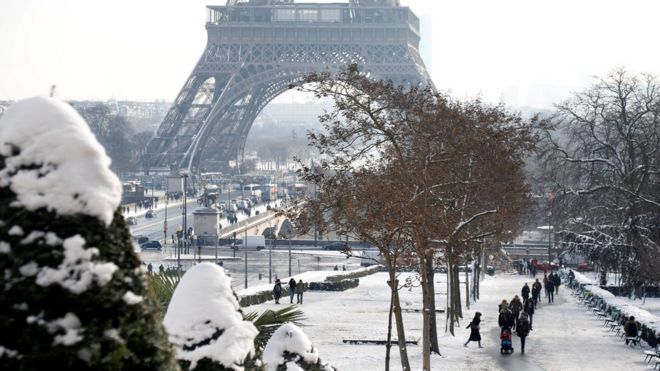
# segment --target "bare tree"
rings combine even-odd
[[[557,107],[554,130],[546,132],[544,156],[548,177],[554,181],[558,194],[556,219],[561,228],[559,235],[563,244],[573,250],[588,256],[602,267],[603,272],[608,269],[622,272],[624,283],[635,288],[646,282],[660,282],[660,273],[656,263],[660,257],[658,233],[658,217],[660,210],[660,85],[652,75],[633,76],[623,68],[617,68],[603,78],[597,78],[595,84]]]

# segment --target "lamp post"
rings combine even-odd
[[[245,231],[243,245],[245,252],[245,287],[247,290],[248,286],[248,262],[247,243],[247,221],[245,224]]]
[[[291,241],[291,237],[292,237],[290,233],[288,233],[289,245],[288,253],[289,257],[288,262],[288,272],[289,278],[292,274],[292,266],[291,268],[292,262]]]
[[[182,174],[183,180],[183,207],[182,211],[183,215],[182,214],[183,224],[183,241],[184,247],[187,243],[187,235],[188,231],[187,226],[187,181],[188,175],[189,174],[186,173]]]

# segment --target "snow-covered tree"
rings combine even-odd
[[[133,251],[128,230],[118,210],[121,194],[121,185],[116,176],[109,170],[110,160],[82,118],[67,104],[48,98],[37,97],[15,103],[0,120],[0,270],[2,277],[0,315],[0,370],[62,369],[127,370],[177,370],[178,366],[162,325],[157,322],[157,307],[149,293],[144,270],[139,259]]]
[[[259,332],[252,323],[244,319],[236,296],[231,288],[230,278],[226,276],[222,268],[213,263],[201,263],[188,270],[179,283],[171,299],[164,321],[171,342],[176,346],[178,360],[184,369],[197,370],[241,370],[246,367],[251,370],[258,369],[258,361],[254,360],[255,350],[254,341]]]
[[[300,328],[293,324],[288,323],[281,326],[272,336],[264,349],[263,356],[263,361],[266,371],[335,371],[334,367],[322,363],[318,353],[307,336]]]
[[[623,68],[613,70],[607,77],[597,79],[595,84],[557,107],[556,130],[548,131],[545,156],[548,174],[558,192],[554,204],[553,218],[560,227],[559,238],[568,247],[590,257],[602,268],[621,272],[625,283],[633,287],[648,282],[660,282],[660,274],[657,265],[660,254],[660,242],[657,231],[660,212],[660,85],[654,76],[646,75],[634,76]]]

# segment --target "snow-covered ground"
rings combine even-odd
[[[514,335],[515,354],[503,357],[499,352],[499,330],[497,324],[497,306],[503,299],[510,300],[526,282],[531,284],[532,280],[525,276],[501,274],[482,282],[480,301],[464,312],[465,318],[457,332],[457,337],[442,334],[439,340],[442,356],[432,356],[432,366],[434,370],[589,370],[652,369],[643,362],[644,357],[639,349],[627,347],[603,326],[603,322],[579,305],[567,289],[563,285],[553,304],[543,302],[533,318],[533,330],[527,340],[525,356],[519,353],[519,339]],[[321,357],[341,370],[380,370],[384,368],[385,346],[343,344],[344,339],[386,339],[389,296],[385,273],[378,273],[361,279],[359,288],[341,292],[306,292],[302,308],[306,317],[302,328],[319,350]],[[421,337],[421,314],[404,310],[421,308],[421,288],[401,291],[407,339],[417,339]],[[475,343],[471,343],[467,349],[462,345],[469,336],[469,330],[465,328],[477,310],[483,314],[481,329],[483,349],[478,349]],[[436,275],[437,304],[440,309],[445,306],[446,279],[444,275]],[[412,370],[421,370],[421,346],[408,346]],[[395,346],[392,351],[392,370],[400,369],[399,356]],[[248,308],[250,310],[260,310],[282,307],[271,302]],[[444,330],[444,315],[438,314],[439,323]]]

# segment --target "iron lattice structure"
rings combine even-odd
[[[419,53],[419,20],[409,8],[400,6],[398,0],[351,0],[347,3],[319,4],[311,3],[295,3],[291,0],[228,0],[227,6],[208,6],[207,30],[209,39],[205,50],[148,146],[147,152],[150,166],[164,168],[173,165],[190,170],[199,169],[200,164],[206,167],[225,167],[230,160],[238,159],[244,148],[249,131],[258,114],[270,101],[300,81],[307,73],[327,70],[334,71],[353,63],[358,64],[361,70],[376,78],[410,84],[430,83],[430,79]]]

